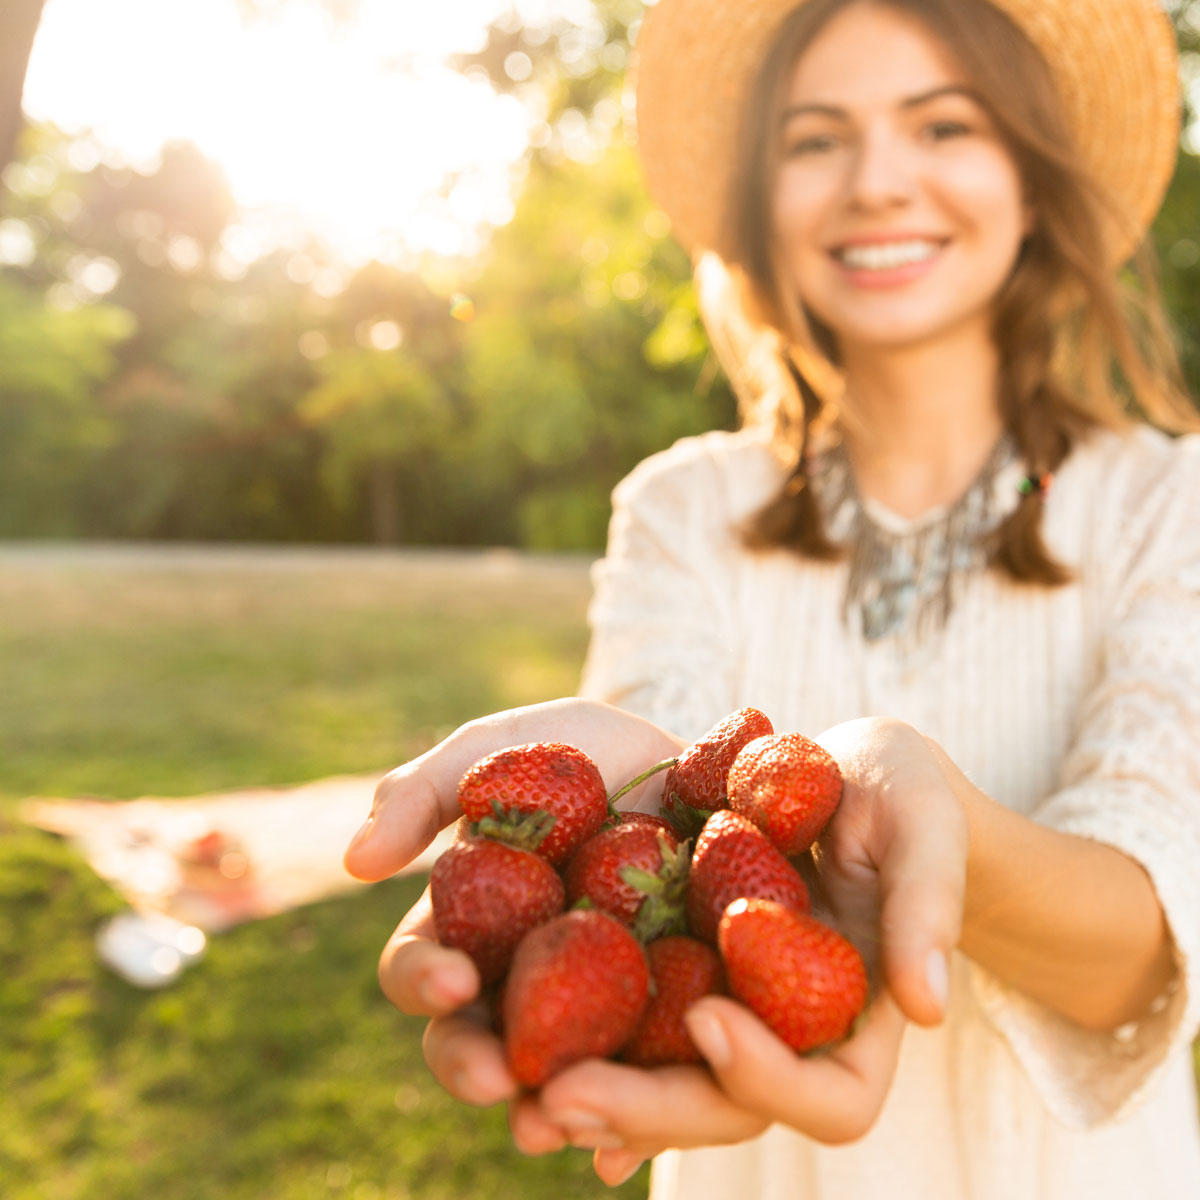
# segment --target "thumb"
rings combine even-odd
[[[949,984],[949,955],[960,938],[966,874],[966,840],[965,819],[955,805],[961,820],[929,821],[927,813],[900,824],[888,849],[880,874],[883,899],[880,921],[882,940],[882,966],[885,982],[906,1018],[925,1026],[938,1024],[946,1012]]]
[[[433,782],[411,763],[388,774],[376,788],[372,809],[365,822],[355,834],[344,853],[343,864],[349,874],[364,881],[375,881],[389,877],[404,867],[432,842],[443,825],[443,800]]]
[[[458,782],[471,765],[496,748],[503,739],[476,723],[465,725],[423,755],[389,772],[377,786],[370,814],[345,851],[343,862],[348,873],[367,882],[388,878],[418,856],[444,828],[461,816],[457,795]]]

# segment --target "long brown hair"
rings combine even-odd
[[[985,0],[871,0],[915,16],[954,53],[1012,153],[1036,215],[1036,226],[1022,248],[1015,269],[995,302],[993,333],[1000,355],[999,393],[1004,421],[1033,479],[1050,477],[1088,430],[1121,428],[1138,416],[1168,430],[1197,429],[1197,414],[1188,401],[1158,289],[1156,263],[1145,245],[1121,274],[1110,269],[1106,243],[1124,219],[1092,182],[1080,159],[1045,61],[1016,25]],[[810,0],[788,18],[755,84],[733,194],[728,198],[724,255],[743,280],[750,309],[778,333],[791,382],[771,411],[777,445],[793,457],[794,465],[781,493],[753,517],[743,532],[751,547],[785,547],[822,560],[840,556],[842,548],[829,541],[807,479],[807,458],[815,424],[828,417],[830,401],[802,364],[813,351],[836,366],[838,346],[830,331],[800,306],[775,255],[770,200],[781,157],[779,130],[793,65],[833,15],[856,0]],[[1016,580],[1054,585],[1071,580],[1071,570],[1050,556],[1041,534],[1045,489],[1030,487],[994,537],[992,562]]]

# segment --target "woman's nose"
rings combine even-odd
[[[913,198],[915,183],[914,165],[909,147],[893,134],[885,131],[868,131],[862,136],[850,161],[847,183],[847,199],[854,206],[867,210],[903,206]]]

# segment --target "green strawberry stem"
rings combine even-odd
[[[473,835],[497,839],[520,849],[535,851],[548,835],[556,820],[554,815],[543,810],[528,812],[504,809],[498,801],[492,801],[493,814],[471,824],[470,831]]]
[[[697,808],[687,804],[673,793],[667,803],[660,807],[659,814],[667,819],[682,836],[693,838],[697,837],[713,813],[729,806],[725,796],[720,797],[715,807],[711,809]]]
[[[685,842],[673,848],[661,832],[658,838],[662,865],[656,875],[630,864],[624,866],[619,873],[622,880],[644,894],[631,930],[643,945],[664,936],[686,933],[686,891],[690,865],[690,844]]]
[[[676,756],[659,762],[626,784],[608,798],[610,810],[618,799],[652,776],[675,765],[678,760]]]

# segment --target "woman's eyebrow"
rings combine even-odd
[[[957,84],[946,84],[907,98],[901,102],[900,107],[906,109],[915,108],[947,95],[957,95],[978,104],[980,100],[978,93],[968,86]]]
[[[967,86],[958,84],[946,84],[903,98],[897,106],[905,111],[916,108],[948,95],[959,95],[975,103],[979,103],[979,98],[976,92]],[[848,120],[850,115],[847,109],[833,103],[814,101],[787,106],[783,113],[781,123],[786,123],[794,118],[805,115],[820,115],[840,120]]]

